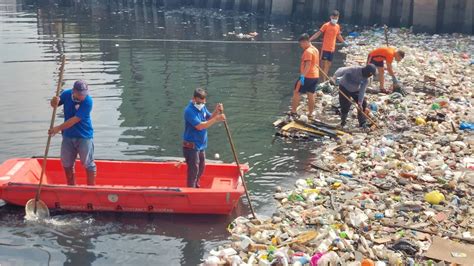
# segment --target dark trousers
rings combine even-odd
[[[187,186],[192,187],[199,188],[199,182],[200,178],[203,173],[205,166],[205,150],[199,151],[194,149],[183,147],[183,153],[187,166]]]
[[[346,120],[352,104],[349,100],[344,97],[340,91],[339,93],[339,101],[341,109],[341,120],[344,121]],[[358,96],[359,92],[350,92],[345,88],[341,85],[340,84],[339,88],[344,94],[350,98],[352,98],[356,103],[357,105],[358,101]],[[363,126],[366,122],[366,119],[364,115],[358,109],[358,116],[359,126]],[[367,103],[365,97],[362,104],[362,108],[364,111],[367,107]]]

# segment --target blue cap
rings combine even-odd
[[[74,83],[73,88],[73,90],[84,96],[87,95],[88,95],[88,84],[83,80],[78,80]]]

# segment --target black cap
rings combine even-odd
[[[370,77],[371,75],[375,75],[376,73],[376,66],[373,64],[370,64],[366,65],[366,66],[362,68],[362,73],[364,77]]]

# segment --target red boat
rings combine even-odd
[[[73,211],[102,211],[125,212],[171,213],[216,214],[229,214],[237,204],[244,191],[236,164],[228,164],[208,163],[200,182],[201,188],[186,188],[186,177],[187,167],[185,163],[177,161],[171,162],[128,161],[96,160],[98,172],[95,186],[86,186],[86,174],[78,161],[76,165],[76,186],[69,186],[65,184],[66,179],[59,158],[48,159],[41,194],[41,200],[45,202],[48,208]],[[43,158],[14,158],[6,161],[0,165],[0,198],[11,204],[24,206],[28,200],[34,198],[38,186]],[[247,173],[248,165],[241,165],[242,171]]]

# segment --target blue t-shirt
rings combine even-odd
[[[195,127],[201,123],[206,121],[210,119],[212,114],[208,111],[206,107],[205,107],[200,111],[195,107],[192,100],[184,110],[185,130],[183,136],[184,141],[193,142],[195,145],[197,151],[205,150],[207,147],[207,129],[197,130]]]
[[[72,94],[72,89],[69,89],[62,92],[60,96],[60,105],[63,105],[64,111],[64,122],[71,118],[75,116],[81,119],[78,123],[67,129],[63,130],[63,136],[71,138],[76,138],[93,139],[93,129],[90,114],[92,110],[93,103],[92,99],[88,94],[82,102],[77,102],[73,101]]]

